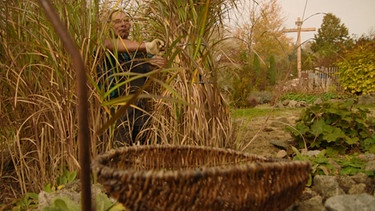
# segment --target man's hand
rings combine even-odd
[[[165,67],[167,63],[167,59],[164,58],[160,56],[153,56],[149,61],[150,64],[159,68],[163,68]]]
[[[161,54],[161,50],[164,46],[164,41],[163,41],[159,39],[154,39],[153,41],[149,42],[145,42],[146,52],[153,55],[159,55]]]

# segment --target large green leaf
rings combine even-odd
[[[375,134],[371,136],[372,137],[367,138],[361,142],[361,147],[362,147],[364,151],[368,151],[370,153],[375,153]]]
[[[305,124],[297,124],[295,128],[294,130],[294,128],[290,128],[290,130],[293,134],[294,135],[298,137],[299,136],[306,134],[307,131],[308,133],[309,129]]]
[[[359,142],[359,138],[358,137],[354,137],[350,138],[351,137],[346,137],[345,140],[346,143],[350,145],[357,144]]]
[[[328,143],[333,142],[334,142],[347,136],[345,134],[340,128],[332,127],[330,128],[332,129],[328,134],[328,132],[323,134],[323,137]]]
[[[311,133],[315,135],[316,137],[323,133],[325,127],[327,127],[330,125],[327,125],[323,119],[319,119],[316,121],[314,121],[313,125],[311,127]]]

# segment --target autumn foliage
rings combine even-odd
[[[356,43],[353,48],[347,51],[343,56],[343,58],[336,64],[339,68],[340,77],[340,81],[344,89],[349,91],[354,94],[367,94],[375,92],[375,36],[371,37],[361,37]]]

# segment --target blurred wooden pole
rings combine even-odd
[[[303,21],[301,21],[300,17],[298,17],[296,22],[295,23],[297,27],[297,28],[288,29],[284,29],[283,32],[286,33],[292,32],[296,32],[298,33],[297,36],[297,65],[298,77],[300,80],[301,76],[301,66],[302,68],[301,61],[301,32],[308,32],[317,30],[314,28],[316,27],[308,28],[301,28],[302,26]]]
[[[80,175],[81,187],[81,207],[83,211],[92,211],[91,198],[90,163],[90,136],[88,124],[88,92],[85,66],[82,57],[78,48],[69,33],[65,25],[61,21],[53,5],[47,0],[39,0],[49,21],[50,21],[56,33],[60,38],[65,48],[71,56],[73,65],[76,71],[77,76],[76,83],[77,87],[78,105],[79,150]]]

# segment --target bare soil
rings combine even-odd
[[[289,109],[291,108],[279,109],[272,111],[269,105],[263,105],[256,108],[263,108],[271,111],[263,116],[255,117],[250,119],[242,118],[237,119],[234,124],[237,129],[237,134],[240,138],[241,148],[245,152],[258,155],[270,157],[276,157],[278,152],[284,148],[276,145],[289,145],[294,141],[289,133],[284,130],[287,125],[294,126],[296,120],[299,116],[301,112],[302,108]]]

